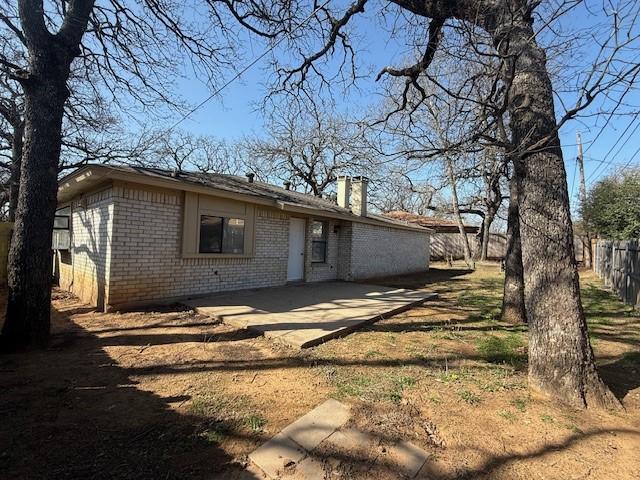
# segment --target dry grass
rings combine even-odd
[[[640,318],[603,289],[590,272],[582,275],[583,301],[589,318],[592,340],[604,377],[627,408],[621,412],[579,412],[530,396],[526,388],[526,327],[503,324],[498,319],[502,278],[498,268],[489,264],[472,273],[440,267],[426,275],[388,279],[385,284],[427,288],[440,294],[440,299],[373,325],[364,330],[301,353],[220,324],[180,308],[117,314],[97,313],[59,291],[54,302],[56,336],[50,350],[0,358],[0,383],[4,388],[0,401],[3,422],[0,431],[0,478],[212,478],[235,478],[251,449],[330,396],[353,405],[355,426],[392,438],[408,439],[433,453],[421,475],[425,478],[608,478],[640,478]],[[394,478],[387,473],[367,472],[359,478]]]

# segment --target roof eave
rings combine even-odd
[[[339,212],[326,209],[302,206],[279,200],[269,199],[260,196],[233,192],[209,186],[200,185],[185,179],[146,175],[138,172],[128,172],[116,170],[102,165],[87,165],[62,178],[59,183],[58,194],[58,203],[66,203],[75,197],[111,180],[160,187],[205,194],[260,205],[268,206],[292,213],[296,213],[381,226],[424,233],[431,233],[430,229],[413,224],[404,225],[360,216],[347,212]]]

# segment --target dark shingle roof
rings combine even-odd
[[[110,168],[137,173],[153,177],[159,177],[187,182],[239,194],[249,195],[272,199],[277,201],[310,208],[326,210],[336,213],[349,214],[350,210],[340,207],[332,201],[311,195],[294,191],[259,181],[249,182],[246,177],[226,174],[182,171],[174,178],[174,171],[156,168],[119,166]]]
[[[171,170],[145,167],[105,165],[87,165],[60,180],[60,185],[64,185],[68,179],[87,169],[96,168],[105,172],[109,172],[129,174],[139,178],[157,179],[189,184],[231,193],[272,200],[284,206],[296,207],[313,210],[331,216],[331,214],[350,217],[354,221],[362,221],[371,220],[391,226],[422,230],[426,229],[401,219],[392,218],[372,213],[368,213],[366,218],[360,217],[352,213],[350,209],[338,206],[334,201],[312,195],[289,190],[275,185],[259,181],[249,182],[246,177],[226,174],[185,171],[176,172]]]
[[[429,216],[425,216],[403,211],[392,211],[384,214],[385,217],[410,223],[423,227],[432,229],[437,232],[458,232],[458,224],[453,220]],[[478,227],[465,224],[464,228],[467,233],[475,233]]]

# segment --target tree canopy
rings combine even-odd
[[[595,184],[588,193],[585,203],[582,208],[582,216],[588,228],[599,235],[606,238],[622,240],[640,237],[640,168],[624,172],[620,175],[609,175]]]

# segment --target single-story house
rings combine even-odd
[[[70,290],[86,302],[107,310],[171,301],[223,291],[285,285],[289,282],[348,281],[423,271],[429,267],[429,229],[372,213],[367,208],[368,180],[364,177],[339,177],[337,202],[290,190],[289,183],[281,187],[256,181],[253,175],[239,176],[120,166],[88,165],[61,179],[58,192],[58,210],[54,227],[55,273],[62,288]]]
[[[430,260],[458,260],[464,258],[464,246],[457,222],[453,220],[444,218],[420,215],[402,211],[392,211],[385,214],[387,218],[403,221],[431,230],[430,241]],[[492,232],[489,237],[488,254],[488,259],[502,259],[506,252],[506,235]],[[479,226],[464,224],[464,229],[474,256],[479,256],[480,246],[480,240],[478,236]]]

